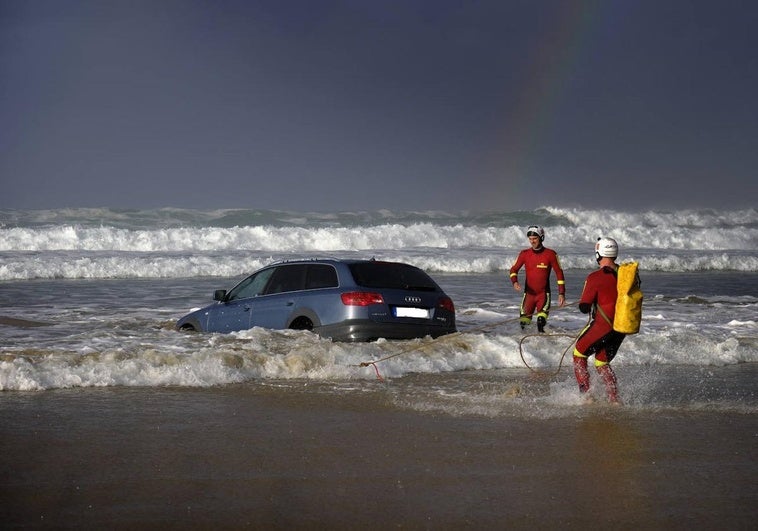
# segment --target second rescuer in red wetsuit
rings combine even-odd
[[[575,347],[573,357],[574,372],[581,393],[588,393],[590,386],[590,379],[588,369],[588,357],[594,355],[596,369],[605,384],[609,402],[619,403],[616,374],[610,365],[625,337],[624,333],[616,332],[613,328],[617,297],[617,268],[618,244],[613,238],[600,238],[596,244],[595,251],[599,269],[589,274],[586,280],[579,303],[579,310],[584,313],[591,313],[592,320],[579,335]]]
[[[530,226],[527,230],[527,234],[531,247],[520,252],[510,271],[510,278],[516,291],[521,291],[521,286],[518,281],[518,271],[523,266],[525,270],[524,294],[522,300],[520,311],[520,322],[522,330],[531,321],[536,312],[538,331],[542,334],[548,316],[551,304],[550,277],[551,270],[555,270],[559,292],[558,301],[560,306],[565,305],[565,284],[564,275],[556,252],[543,246],[544,236],[544,230],[537,226]]]

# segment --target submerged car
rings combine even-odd
[[[183,331],[228,332],[256,328],[309,330],[336,341],[369,341],[379,339],[410,339],[428,336],[437,337],[456,331],[454,303],[427,273],[417,267],[403,263],[372,260],[309,259],[277,262],[258,270],[229,290],[217,290],[214,294],[214,303],[192,312],[178,320],[176,328]]]

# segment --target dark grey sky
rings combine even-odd
[[[629,208],[756,207],[758,155],[758,3],[750,1],[656,0],[482,0],[355,0],[176,1],[170,0],[0,0],[0,208],[127,207],[263,208],[320,211],[370,209],[531,209],[542,205]]]

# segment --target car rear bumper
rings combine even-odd
[[[455,327],[404,323],[379,323],[369,320],[351,320],[337,324],[318,327],[312,331],[323,337],[330,338],[335,341],[354,342],[372,341],[381,338],[397,340],[398,339],[412,339],[430,336],[434,338],[456,332]]]

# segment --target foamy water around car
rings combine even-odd
[[[496,416],[521,403],[532,414],[579,401],[569,367],[571,352],[566,351],[587,320],[573,305],[552,311],[547,335],[523,334],[516,323],[518,296],[506,283],[504,274],[437,274],[438,281],[457,303],[459,334],[433,339],[347,343],[332,342],[307,331],[254,329],[226,334],[187,334],[174,331],[175,317],[218,285],[218,279],[52,280],[18,281],[5,288],[6,312],[39,326],[5,325],[0,378],[0,388],[10,391],[112,386],[214,386],[247,382],[253,385],[314,386],[340,394],[380,385],[404,388],[401,405],[461,414],[471,412]],[[730,273],[688,273],[686,286],[699,285],[697,296],[689,288],[677,292],[668,273],[648,273],[643,279],[646,296],[643,332],[627,338],[615,363],[626,404],[644,407],[719,407],[754,410],[753,389],[735,390],[722,386],[723,396],[690,394],[677,391],[661,396],[660,367],[688,367],[707,386],[709,369],[756,362],[757,299],[729,286]],[[569,272],[568,281],[572,293],[581,282],[581,272]]]

